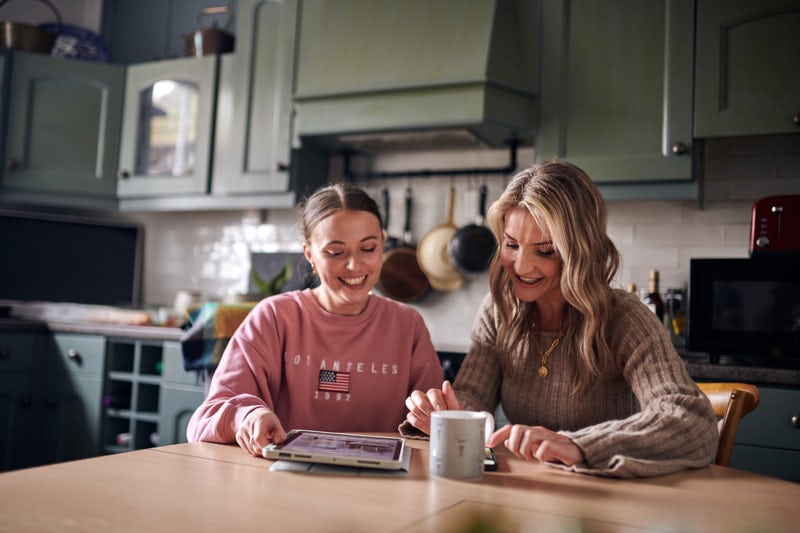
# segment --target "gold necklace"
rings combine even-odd
[[[546,368],[547,360],[549,356],[559,343],[565,332],[563,328],[558,335],[546,351],[541,354],[541,365],[538,371],[538,375],[543,378],[547,377],[549,373],[548,369]]]

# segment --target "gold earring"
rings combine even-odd
[[[312,262],[310,262],[311,268],[311,272],[313,275],[317,275],[316,265]]]

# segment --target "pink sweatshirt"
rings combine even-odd
[[[187,428],[188,441],[235,442],[235,434],[247,414],[257,407],[266,406],[276,413],[286,431],[293,429],[310,429],[334,431],[396,432],[407,411],[404,402],[410,391],[441,387],[443,376],[440,364],[422,317],[410,306],[373,294],[363,312],[356,316],[335,315],[324,310],[307,289],[282,294],[264,299],[249,313],[228,344],[213,377],[208,396],[193,414]]]

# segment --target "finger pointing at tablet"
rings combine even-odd
[[[242,449],[254,456],[261,456],[263,447],[271,443],[279,443],[286,439],[287,435],[275,413],[265,408],[257,408],[248,414],[241,425],[236,434],[236,440]]]

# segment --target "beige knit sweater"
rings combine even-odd
[[[576,472],[615,477],[639,477],[660,475],[709,464],[715,455],[717,440],[716,420],[709,402],[689,376],[666,331],[652,312],[633,295],[620,290],[614,290],[613,318],[608,333],[608,342],[617,356],[615,366],[606,369],[589,392],[576,398],[569,394],[572,386],[566,377],[565,361],[569,356],[562,341],[551,354],[547,363],[549,374],[546,378],[539,377],[537,372],[541,362],[538,351],[516,354],[524,360],[512,373],[503,373],[502,368],[509,368],[509,356],[494,349],[495,324],[492,303],[489,295],[482,301],[472,332],[471,347],[455,380],[454,389],[464,409],[494,411],[499,403],[511,423],[540,426],[558,431],[572,439],[583,451],[587,463],[570,468]],[[544,335],[542,346],[549,346],[554,337]]]

